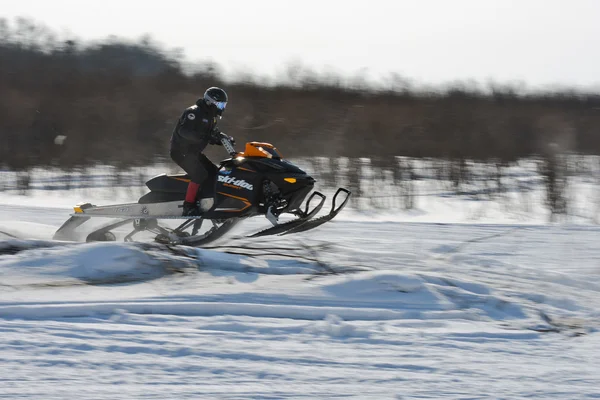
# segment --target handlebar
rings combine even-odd
[[[221,140],[221,142],[224,148],[228,153],[231,156],[233,156],[238,153],[237,152],[234,147],[232,143],[229,138],[226,135],[222,135]]]

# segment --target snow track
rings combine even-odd
[[[600,367],[598,363],[600,302],[598,228],[582,226],[525,226],[457,224],[434,224],[337,221],[308,235],[270,240],[237,241],[233,238],[206,249],[170,248],[158,245],[105,243],[75,244],[45,240],[44,233],[53,229],[54,217],[34,222],[39,228],[33,238],[24,236],[22,227],[5,215],[24,211],[13,205],[8,211],[0,206],[0,230],[11,234],[0,242],[0,398],[88,399],[117,398],[221,398],[225,399],[270,398],[438,398],[453,399],[476,398],[597,398]]]

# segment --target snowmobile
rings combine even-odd
[[[315,219],[325,202],[326,196],[318,191],[313,191],[316,180],[294,164],[283,158],[278,150],[271,143],[247,142],[243,152],[237,152],[229,137],[222,136],[221,142],[230,157],[215,165],[208,181],[203,184],[198,195],[198,205],[200,212],[198,216],[182,216],[182,207],[189,181],[187,174],[159,175],[147,181],[146,185],[150,191],[134,203],[100,206],[84,203],[77,204],[69,219],[54,234],[54,240],[76,240],[79,235],[75,229],[92,218],[98,217],[119,219],[86,235],[86,241],[116,241],[116,235],[111,231],[129,224],[133,225],[132,231],[124,237],[124,241],[133,241],[134,236],[141,232],[151,232],[156,242],[173,245],[200,246],[220,238],[242,220],[256,216],[265,216],[273,226],[248,236],[255,237],[271,235],[283,235],[311,230],[333,219],[348,203],[351,192],[344,188],[338,188],[333,197],[331,208],[328,214]],[[175,228],[165,227],[166,220],[184,220]],[[291,220],[280,222],[279,217],[286,213],[295,216]],[[212,225],[201,234],[202,225],[207,222]],[[340,194],[344,198],[338,202]]]

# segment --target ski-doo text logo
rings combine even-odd
[[[249,190],[253,190],[253,185],[249,183],[242,179],[236,179],[235,177],[229,176],[219,175],[218,177],[218,181],[222,183],[228,184],[236,187],[243,188]]]

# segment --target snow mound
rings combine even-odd
[[[111,283],[141,280],[156,278],[165,275],[165,270],[161,262],[144,251],[130,244],[110,243],[100,243],[66,245],[44,248],[34,248],[22,251],[16,254],[0,256],[0,275],[3,285],[10,286],[35,285],[66,285],[80,283]]]
[[[339,298],[352,299],[359,301],[364,304],[375,305],[380,308],[412,310],[442,311],[471,311],[471,318],[499,320],[507,319],[526,318],[527,314],[522,305],[494,293],[492,289],[485,285],[472,282],[429,275],[411,275],[399,272],[382,270],[376,271],[363,272],[334,279],[323,285],[323,290]]]
[[[369,303],[383,303],[394,308],[423,308],[433,310],[441,310],[453,308],[453,304],[429,286],[420,277],[393,271],[368,271],[331,279],[323,286],[323,290],[337,297],[343,298],[354,299]]]

